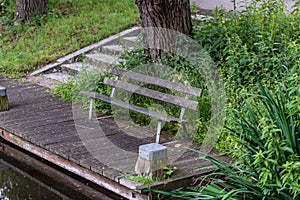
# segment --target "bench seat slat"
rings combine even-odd
[[[150,89],[146,88],[136,85],[126,82],[123,82],[119,80],[115,80],[110,78],[105,78],[104,80],[104,84],[124,90],[134,93],[153,98],[159,100],[177,105],[181,107],[188,108],[193,110],[197,110],[198,108],[198,102],[191,100],[186,99],[169,94],[164,93]]]
[[[158,120],[169,122],[180,122],[182,121],[178,118],[173,117],[165,114],[154,111],[149,110],[143,107],[138,106],[127,103],[110,97],[94,92],[89,92],[81,91],[80,94],[84,95],[93,99],[97,99],[118,106],[143,114],[157,119]]]
[[[200,97],[202,93],[202,89],[197,88],[195,87],[189,86],[174,82],[146,75],[130,71],[127,71],[123,69],[111,67],[108,67],[107,71],[111,74],[124,77],[130,79],[145,83],[154,85],[170,89],[170,90],[179,92]]]

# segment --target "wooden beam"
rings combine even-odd
[[[183,98],[169,94],[164,93],[150,89],[137,85],[132,84],[127,82],[119,81],[121,80],[116,80],[109,78],[106,77],[104,80],[104,84],[109,85],[113,87],[119,88],[127,91],[145,96],[162,101],[176,105],[180,106],[181,107],[188,108],[193,110],[197,110],[198,108],[198,102],[191,100]]]
[[[118,183],[108,179],[90,170],[80,166],[74,163],[48,151],[40,147],[38,147],[26,141],[21,138],[14,135],[1,128],[0,129],[0,136],[5,140],[29,152],[64,169],[88,180],[106,189],[124,197],[128,199],[145,200],[149,199],[148,195],[142,194],[126,187]]]
[[[105,102],[110,103],[117,106],[143,114],[154,118],[158,120],[169,122],[179,122],[182,121],[178,118],[173,117],[165,114],[154,111],[149,110],[143,107],[138,106],[127,103],[101,94],[94,92],[89,92],[81,91],[80,94],[84,95],[91,98],[101,100]]]
[[[109,73],[119,76],[138,81],[143,83],[150,84],[170,89],[170,90],[179,92],[199,97],[202,95],[202,89],[174,82],[163,79],[150,76],[130,71],[127,71],[123,69],[111,67],[107,69]]]

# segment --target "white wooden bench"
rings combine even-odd
[[[92,114],[93,110],[94,100],[99,100],[118,106],[149,116],[154,119],[158,120],[157,130],[156,137],[156,143],[159,143],[160,135],[162,127],[162,122],[170,122],[181,123],[185,136],[187,136],[187,129],[185,123],[184,116],[186,109],[198,110],[198,102],[193,100],[188,99],[192,96],[201,97],[202,90],[198,88],[181,84],[139,73],[125,70],[120,68],[108,67],[107,72],[115,76],[115,79],[106,77],[104,80],[104,84],[112,87],[112,91],[109,97],[95,92],[91,92],[81,91],[80,94],[84,95],[90,98],[90,102],[89,119],[92,119]],[[129,92],[134,93],[155,99],[176,105],[181,107],[181,111],[179,117],[172,116],[152,110],[125,102],[118,99],[114,98],[115,88],[121,89]],[[138,85],[120,80],[120,77],[123,77],[124,79],[137,81],[143,84],[148,84],[158,86],[164,88],[184,94],[184,98],[170,94],[165,93],[157,91]]]

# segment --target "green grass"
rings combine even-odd
[[[21,25],[15,27],[11,25],[12,21],[13,4],[9,5],[8,12],[0,15],[0,44],[1,48],[0,53],[0,73],[12,77],[21,77],[34,70],[61,57],[100,40],[138,23],[139,19],[138,9],[135,5],[133,0],[112,1],[84,0],[58,0],[49,4],[49,13],[44,16],[39,16],[33,19],[33,21],[27,24]]]

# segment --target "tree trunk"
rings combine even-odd
[[[159,59],[161,55],[161,51],[165,48],[168,49],[168,46],[173,44],[175,39],[174,32],[178,32],[182,33],[186,35],[190,35],[192,28],[190,8],[190,0],[135,0],[139,10],[142,23],[142,27],[147,29],[143,33],[145,45],[149,48],[144,51],[153,59]],[[150,48],[154,46],[159,47],[165,47],[163,48],[155,49]],[[175,30],[167,32],[168,28],[169,29]],[[147,27],[155,27],[154,29],[150,29]],[[164,29],[164,31],[160,30]]]
[[[48,0],[17,0],[16,5],[16,14],[14,19],[15,23],[15,25],[21,22],[25,22],[30,20],[34,15],[39,14],[45,14],[47,11]]]

